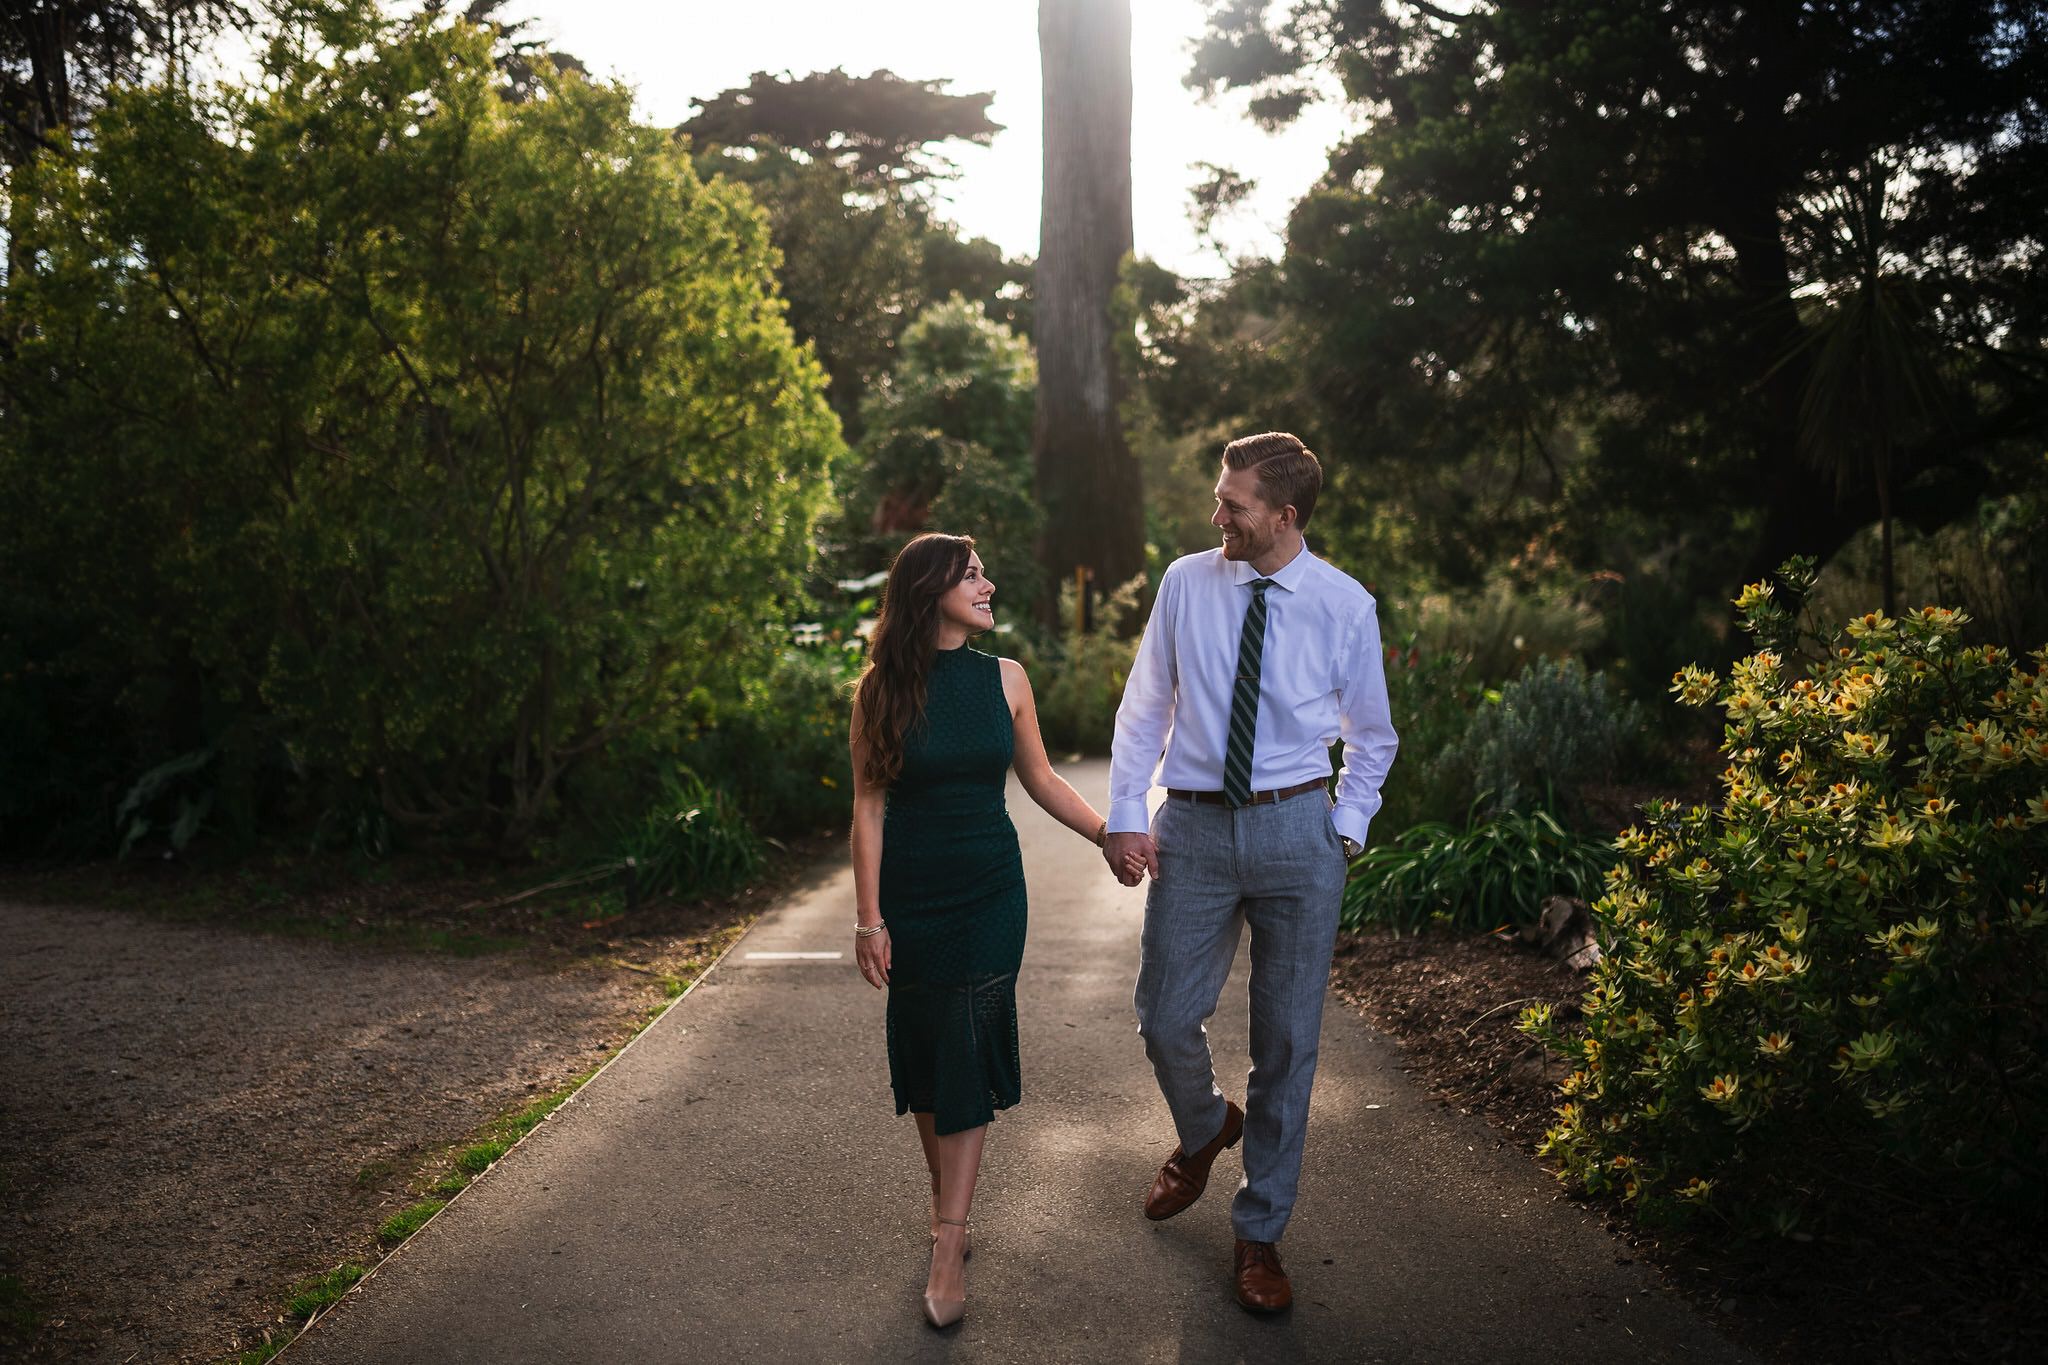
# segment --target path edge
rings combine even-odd
[[[513,1155],[517,1148],[555,1119],[566,1105],[599,1079],[692,994],[749,936],[775,906],[758,913],[681,993],[669,1001],[618,1050],[568,1096],[511,1145],[486,1171],[473,1179],[391,1251],[379,1258],[342,1296],[306,1320],[284,1346],[270,1357],[273,1362],[287,1355],[317,1325],[339,1310],[435,1221],[482,1183],[484,1176]]]

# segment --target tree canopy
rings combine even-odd
[[[840,167],[863,185],[913,183],[948,176],[954,167],[935,147],[955,139],[986,146],[1003,127],[986,116],[994,93],[952,94],[946,80],[910,80],[883,69],[861,78],[837,68],[800,77],[756,72],[745,87],[730,89],[699,103],[699,112],[676,130],[701,146],[748,147],[762,142]]]
[[[676,130],[689,141],[701,174],[743,182],[768,213],[792,329],[813,345],[830,379],[830,398],[849,440],[858,441],[863,429],[862,398],[889,373],[899,336],[923,309],[959,292],[1005,324],[1028,331],[1030,312],[1023,298],[1029,268],[1006,261],[998,247],[983,239],[965,240],[938,216],[925,189],[949,164],[935,148],[954,139],[985,143],[1000,129],[984,116],[991,95],[944,94],[944,81],[910,81],[885,71],[860,79],[835,71],[794,78],[758,73],[749,84],[703,101],[700,115]]]
[[[1796,551],[1826,556],[1875,519],[1884,496],[1925,527],[1971,515],[1980,499],[2030,477],[2048,427],[2048,298],[2040,282],[2040,223],[2048,214],[2048,15],[2033,5],[1974,0],[1939,5],[1853,0],[1786,6],[1698,2],[1658,8],[1537,2],[1469,6],[1298,0],[1267,21],[1268,5],[1232,0],[1215,6],[1189,82],[1254,92],[1254,114],[1284,122],[1332,75],[1366,120],[1292,216],[1281,280],[1295,400],[1321,432],[1377,471],[1339,468],[1334,507],[1395,495],[1435,531],[1440,570],[1469,576],[1501,535],[1532,535],[1563,517],[1583,560],[1599,562],[1689,541],[1712,577],[1757,572]],[[1884,409],[1889,490],[1881,493],[1873,460],[1841,451],[1844,375],[1923,374],[1928,402]],[[1886,326],[1858,330],[1859,361],[1828,355],[1843,309],[1869,301],[1884,296]],[[1878,438],[1867,422],[1846,435],[1863,451]],[[1637,535],[1621,536],[1620,509],[1638,515]]]

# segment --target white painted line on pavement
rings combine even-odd
[[[757,960],[838,960],[843,958],[843,953],[835,951],[750,951],[745,954],[746,959]]]

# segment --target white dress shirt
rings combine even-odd
[[[1363,845],[1398,744],[1389,709],[1374,599],[1357,581],[1304,548],[1270,577],[1251,783],[1253,791],[1283,788],[1330,775],[1329,745],[1341,737],[1345,755],[1331,819],[1338,833]],[[1145,831],[1149,825],[1146,799],[1156,767],[1160,784],[1170,788],[1221,791],[1240,634],[1258,573],[1248,562],[1227,560],[1219,549],[1179,558],[1164,575],[1117,713],[1111,772],[1110,832]]]

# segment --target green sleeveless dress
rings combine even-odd
[[[996,657],[964,647],[937,652],[929,678],[924,716],[905,737],[902,771],[887,793],[879,884],[880,908],[889,928],[892,955],[887,1006],[887,1046],[897,1113],[932,1113],[938,1134],[964,1131],[990,1122],[994,1114],[1021,1097],[1015,983],[1025,940],[1027,904],[1019,845],[1005,802],[1005,783],[1013,752],[1012,722]]]

